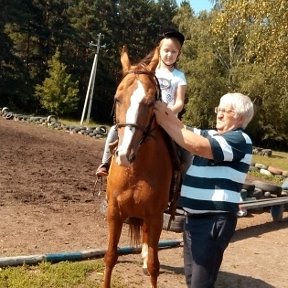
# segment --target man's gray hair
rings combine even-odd
[[[224,95],[223,95],[220,100],[220,104],[224,104],[226,106],[230,106],[235,112],[237,114],[243,117],[243,122],[242,127],[245,129],[249,123],[252,119],[254,114],[254,106],[250,98],[250,97],[247,96],[240,93],[228,93]]]

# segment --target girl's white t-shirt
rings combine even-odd
[[[157,68],[155,72],[155,74],[159,82],[161,90],[163,102],[167,103],[167,107],[171,107],[175,104],[176,96],[176,91],[179,86],[182,86],[187,85],[185,74],[181,71],[175,68],[171,71],[170,71],[166,69]]]

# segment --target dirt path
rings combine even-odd
[[[101,204],[104,200],[104,192],[99,196],[93,194],[95,168],[100,162],[104,141],[76,134],[71,135],[67,133],[31,124],[0,118],[0,250],[2,256],[30,255],[83,250],[88,249],[105,249],[107,241],[107,228],[105,218],[101,211]],[[286,211],[282,222],[273,223],[268,212],[250,214],[249,217],[240,218],[237,227],[237,231],[225,254],[218,281],[217,287],[234,288],[272,288],[288,288],[288,280],[287,271],[288,267],[288,212]],[[184,288],[182,247],[160,250],[161,273],[159,277],[159,288],[170,287]],[[140,255],[121,255],[114,271],[124,275],[129,288],[149,287],[149,278],[142,275]],[[163,231],[161,239],[181,240],[181,234]],[[120,246],[129,246],[127,229],[125,227],[121,240]]]

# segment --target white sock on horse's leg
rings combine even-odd
[[[142,245],[142,249],[141,254],[143,260],[143,264],[142,268],[145,269],[147,269],[148,255],[148,245],[147,243],[143,243]]]

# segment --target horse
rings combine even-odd
[[[155,72],[159,59],[159,53],[158,48],[151,52],[149,63],[142,61],[135,65],[130,64],[127,47],[124,46],[121,53],[121,60],[123,77],[117,88],[114,98],[115,122],[118,133],[118,146],[113,154],[108,176],[106,192],[107,204],[107,217],[109,233],[108,247],[104,257],[105,268],[104,275],[104,288],[110,288],[112,272],[118,258],[117,248],[124,222],[129,224],[130,240],[137,245],[142,244],[143,269],[150,275],[150,281],[153,288],[157,288],[157,279],[159,274],[160,266],[158,255],[158,246],[163,224],[163,214],[168,205],[170,188],[173,171],[173,165],[167,142],[167,135],[161,127],[157,124],[153,108],[155,101],[161,100],[161,90]]]

